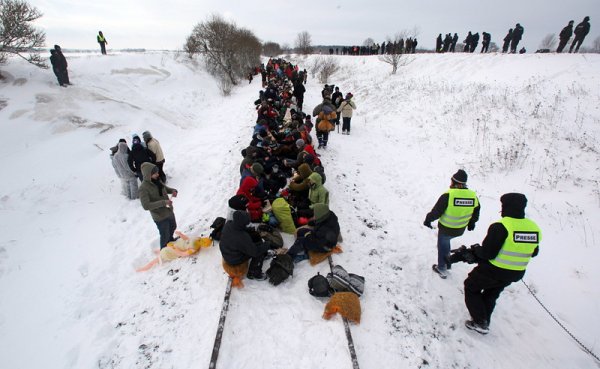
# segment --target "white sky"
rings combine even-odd
[[[417,0],[399,1],[381,0],[361,1],[355,0],[322,2],[313,0],[299,1],[222,1],[211,0],[191,1],[121,0],[80,1],[58,0],[30,0],[44,15],[36,24],[47,32],[47,45],[59,44],[64,48],[98,48],[95,37],[101,29],[109,42],[109,48],[179,49],[194,25],[206,19],[212,13],[220,14],[255,33],[261,40],[293,45],[297,34],[305,30],[311,33],[314,45],[361,44],[369,36],[379,43],[399,31],[418,29],[419,46],[433,48],[438,33],[458,32],[461,42],[468,31],[492,33],[492,41],[500,44],[506,32],[518,22],[526,28],[522,43],[531,53],[537,49],[543,37],[550,33],[558,34],[571,18],[578,24],[586,15],[591,17],[591,31],[583,46],[589,46],[600,33],[594,23],[600,19],[600,4],[598,0],[574,0],[570,1],[544,0],[512,0],[494,1],[455,0],[451,1]]]

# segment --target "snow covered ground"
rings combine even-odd
[[[480,196],[483,211],[476,229],[453,241],[453,246],[481,242],[489,224],[499,219],[499,197],[505,192],[524,192],[530,201],[526,212],[543,230],[540,255],[531,262],[525,280],[563,324],[596,354],[600,354],[600,269],[596,267],[600,256],[600,55],[416,55],[392,77],[391,68],[374,57],[336,57],[342,67],[329,81],[354,94],[358,109],[352,121],[352,136],[332,134],[327,151],[322,152],[332,204],[342,226],[345,253],[335,256],[335,262],[366,277],[362,323],[351,327],[361,368],[600,368],[544,311],[520,282],[512,285],[501,295],[487,337],[467,330],[462,323],[469,317],[463,301],[462,283],[472,266],[457,263],[444,281],[429,268],[436,260],[436,232],[421,226],[424,218],[459,167],[469,172],[469,184]],[[226,200],[235,193],[239,179],[240,150],[249,143],[260,82],[242,83],[230,97],[222,97],[214,80],[198,66],[173,53],[152,52],[110,55],[67,54],[72,87],[60,88],[51,71],[38,70],[16,59],[0,69],[5,78],[0,84],[0,156],[4,175],[0,187],[0,355],[2,368],[176,368],[208,367],[226,283],[218,247],[202,250],[197,257],[181,259],[140,274],[133,270],[153,258],[151,248],[158,245],[158,232],[149,215],[138,202],[124,199],[109,159],[109,149],[122,137],[131,142],[131,133],[150,130],[161,143],[166,157],[165,171],[179,194],[174,204],[180,230],[193,235],[208,234],[211,221],[226,212]],[[325,264],[312,267],[305,262],[297,265],[293,278],[276,288],[265,282],[246,281],[246,288],[233,291],[218,364],[219,368],[351,368],[342,319],[322,320],[324,303],[309,295],[305,284],[312,275],[329,271]],[[310,111],[320,100],[321,84],[309,77],[305,107]],[[314,58],[292,58],[305,68]]]

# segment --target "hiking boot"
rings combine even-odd
[[[477,331],[479,333],[483,335],[488,334],[489,332],[489,327],[487,322],[480,323],[473,320],[467,320],[466,322],[465,320],[465,325],[468,329]]]
[[[447,273],[445,270],[440,270],[436,264],[435,263],[432,267],[433,271],[437,273],[442,279],[446,279],[448,274]]]
[[[263,281],[267,279],[267,275],[265,273],[261,272],[256,272],[258,273],[249,273],[247,274],[247,278],[251,280]]]

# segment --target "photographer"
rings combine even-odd
[[[472,319],[465,322],[466,327],[486,335],[489,331],[489,324],[497,299],[504,288],[523,277],[529,260],[538,254],[541,237],[541,230],[534,221],[525,218],[525,209],[527,202],[525,195],[518,193],[509,193],[503,195],[500,199],[502,205],[501,220],[491,225],[481,246],[471,248],[472,253],[479,263],[469,274],[464,282],[465,292],[465,302]]]

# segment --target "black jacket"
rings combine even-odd
[[[270,243],[262,241],[254,243],[247,229],[250,222],[250,217],[248,213],[244,211],[235,211],[233,214],[233,220],[227,221],[224,226],[219,244],[220,250],[225,261],[231,265],[237,265],[242,263],[251,258],[259,256],[267,252],[270,247]]]
[[[587,21],[583,21],[577,25],[574,31],[576,37],[581,38],[585,37],[589,32],[590,28],[590,23]]]
[[[314,227],[311,232],[306,238],[306,245],[308,249],[323,252],[329,252],[336,246],[340,232],[340,228],[337,216],[332,210],[327,215],[321,219],[308,223]]]
[[[497,222],[490,225],[486,236],[482,243],[481,247],[477,247],[474,251],[476,256],[480,261],[478,267],[489,275],[501,280],[515,282],[521,279],[525,273],[525,271],[519,271],[509,270],[497,267],[490,263],[489,260],[495,259],[508,236],[508,232],[502,223]],[[510,211],[503,211],[502,216],[523,219],[525,214],[510,213]],[[537,256],[539,249],[537,246],[532,255],[533,257]]]
[[[425,222],[430,223],[440,218],[447,208],[448,206],[449,196],[448,192],[441,195],[431,211],[426,216]],[[438,222],[438,227],[441,233],[456,237],[457,236],[461,236],[464,232],[466,228],[450,228],[446,227],[439,223]],[[480,212],[480,204],[474,208],[473,215],[469,221],[468,226],[474,226],[477,221],[478,221]]]
[[[562,29],[559,35],[559,38],[562,40],[567,40],[572,36],[573,32],[573,27],[572,25],[568,25]]]
[[[139,178],[141,178],[141,165],[145,162],[155,163],[156,158],[154,154],[149,150],[145,148],[140,144],[134,144],[128,157],[128,163],[131,170],[137,173]]]

